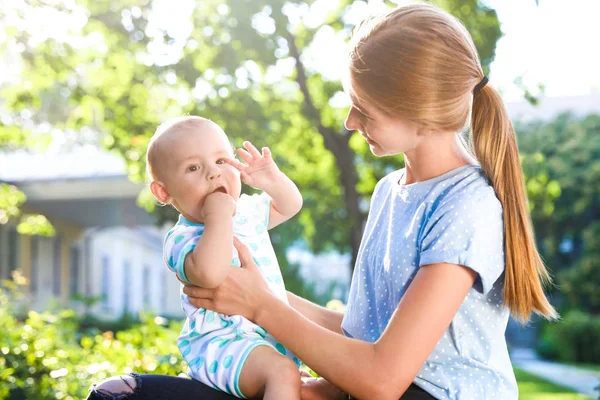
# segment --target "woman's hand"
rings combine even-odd
[[[188,284],[184,286],[183,292],[189,296],[189,302],[196,307],[212,310],[227,315],[241,315],[250,320],[255,322],[258,311],[262,309],[264,303],[269,301],[271,293],[248,249],[238,238],[234,237],[234,245],[237,250],[241,264],[240,268],[231,268],[226,279],[217,288],[207,289]]]
[[[301,389],[301,400],[341,400],[346,398],[343,392],[323,378],[310,378],[306,379],[303,379],[303,383]]]

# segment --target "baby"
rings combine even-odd
[[[246,164],[236,161],[227,136],[219,126],[211,121],[197,116],[187,116],[170,120],[160,125],[149,143],[147,154],[147,168],[151,180],[150,188],[157,200],[164,204],[170,204],[180,212],[179,220],[167,235],[164,244],[164,260],[168,267],[182,281],[207,288],[215,288],[223,282],[232,266],[240,265],[233,243],[234,235],[247,246],[272,291],[286,303],[287,297],[278,263],[267,231],[294,216],[302,207],[302,197],[294,183],[277,168],[267,147],[260,152],[250,142],[244,142],[245,149],[239,149],[238,154]],[[193,307],[182,293],[181,300],[187,319],[178,340],[178,346],[189,367],[189,375],[205,384],[240,398],[260,397],[269,400],[300,399],[300,361],[264,329],[240,316],[229,316]],[[264,192],[258,195],[241,195],[240,176],[243,182]]]

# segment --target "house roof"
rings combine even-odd
[[[534,106],[525,100],[514,102],[507,102],[506,106],[511,119],[526,122],[537,120],[549,120],[565,112],[570,112],[578,116],[584,116],[593,113],[600,114],[600,92],[593,92],[585,95],[557,97],[542,97],[538,105]]]
[[[49,219],[58,218],[85,227],[127,226],[150,225],[154,223],[154,218],[136,204],[137,198],[144,185],[130,181],[126,173],[126,165],[120,156],[90,145],[43,152],[30,152],[22,151],[7,153],[0,153],[0,181],[16,185],[27,196],[26,209],[46,215]]]
[[[80,178],[89,179],[109,177],[121,177],[126,176],[126,166],[124,160],[118,155],[99,148],[94,145],[82,145],[77,147],[60,148],[49,151],[37,152],[21,150],[20,151],[0,153],[0,181],[19,183],[35,181],[49,181],[66,180]]]

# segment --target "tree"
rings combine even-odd
[[[26,195],[14,185],[4,183],[0,181],[0,224],[5,224],[12,219],[18,221],[17,230],[20,234],[50,236],[54,235],[54,229],[50,222],[42,215],[22,213],[22,206],[26,199]],[[27,131],[5,124],[0,118],[0,152],[9,151],[15,151],[19,149],[36,147],[43,144],[44,140],[37,140],[29,135]]]
[[[369,11],[363,1],[206,0],[194,3],[186,11],[158,0],[150,4],[145,0],[98,1],[82,0],[79,4],[40,1],[18,2],[14,9],[2,12],[0,21],[9,33],[3,47],[20,49],[21,81],[3,89],[4,107],[14,115],[26,115],[33,125],[48,122],[60,129],[87,129],[102,133],[104,146],[119,152],[126,158],[131,177],[144,180],[144,154],[149,138],[158,124],[167,117],[189,113],[206,116],[220,124],[237,143],[246,139],[271,147],[281,167],[301,188],[305,205],[299,217],[277,229],[274,243],[284,249],[301,236],[315,253],[331,249],[352,253],[355,260],[361,237],[369,197],[377,180],[390,170],[402,166],[403,158],[374,159],[359,136],[343,129],[346,105],[338,105],[343,92],[340,82],[317,68],[312,51],[327,38],[341,42],[349,37],[358,18]],[[476,0],[440,0],[435,2],[460,18],[471,32],[486,72],[494,56],[496,43],[501,34],[496,13]],[[41,11],[65,20],[61,33],[42,41],[32,25],[25,31],[16,28],[32,13]],[[0,130],[23,126],[17,123]]]
[[[539,246],[545,260],[556,270],[567,268],[579,261],[587,249],[591,249],[589,240],[593,235],[587,234],[600,217],[598,213],[600,209],[600,165],[594,161],[600,159],[600,145],[597,138],[600,133],[600,115],[590,115],[582,119],[577,118],[569,114],[562,114],[549,123],[540,121],[529,124],[516,126],[519,138],[519,147],[526,160],[538,159],[535,163],[524,161],[525,174],[530,177],[538,177],[538,181],[528,180],[529,197],[533,200],[532,219],[535,227]],[[535,200],[548,195],[552,196],[552,201],[543,203]]]
[[[600,162],[600,144],[597,139],[600,132],[600,115],[590,115],[582,119],[569,114],[563,114],[548,122],[536,122],[518,126],[520,150],[524,158],[524,170],[529,179],[527,184],[538,246],[544,259],[557,277],[558,288],[564,296],[568,306],[595,314],[600,312],[599,284],[600,268],[599,260],[600,242],[597,237],[600,232]]]

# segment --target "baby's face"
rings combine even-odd
[[[163,182],[173,200],[173,204],[183,216],[194,222],[204,222],[201,216],[202,207],[207,196],[217,191],[221,191],[226,193],[237,201],[240,195],[241,189],[240,175],[237,169],[222,160],[234,158],[233,151],[225,133],[215,123],[208,123],[200,128],[184,130],[172,133],[162,145],[166,146],[161,153],[168,159],[162,174]]]

